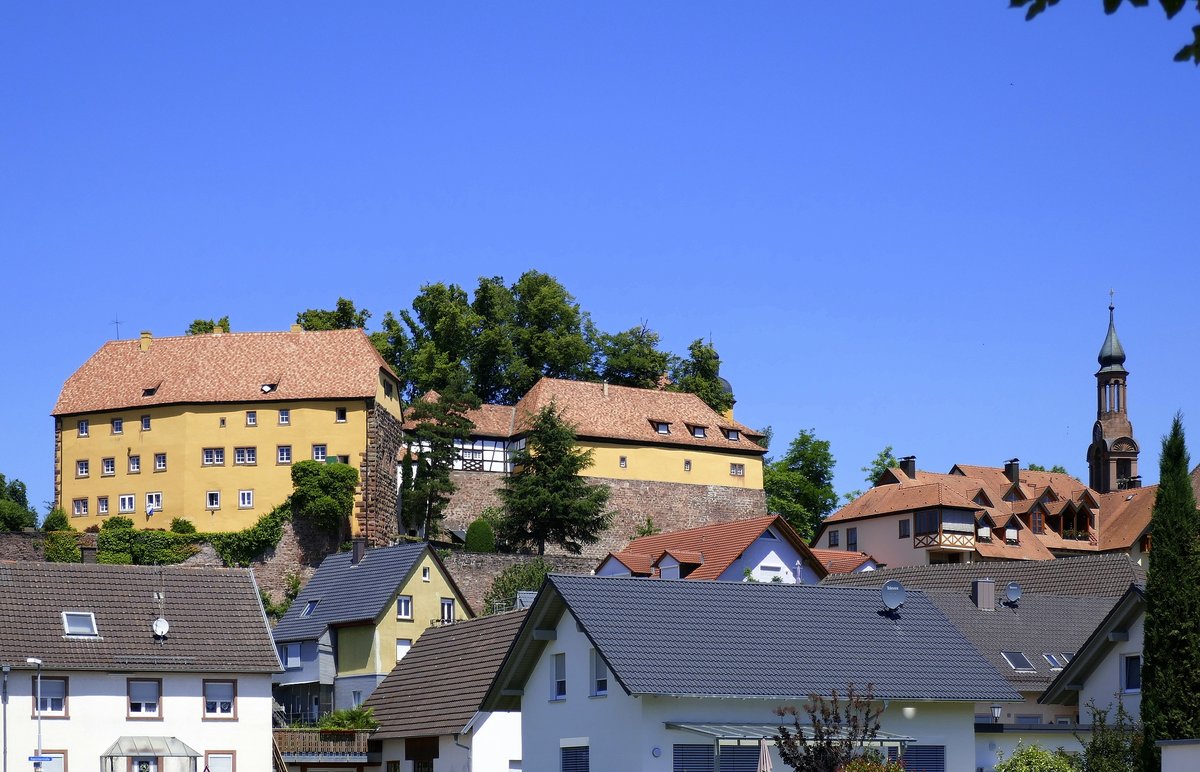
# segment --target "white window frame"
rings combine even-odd
[[[300,616],[303,617],[309,617],[316,609],[319,603],[319,599],[313,600],[306,601],[305,606],[302,610]]]
[[[86,498],[81,498],[73,499],[72,506],[72,510],[73,516],[88,516],[88,499]]]
[[[279,445],[277,448],[277,464],[285,465],[292,463],[292,447],[289,445]]]
[[[730,476],[741,477],[745,477],[745,467],[744,463],[738,463],[730,462]]]
[[[115,475],[115,457],[102,458],[102,476],[110,476]]]
[[[77,436],[82,438],[90,436],[89,433],[89,421],[86,419],[81,419],[77,421]]]
[[[93,612],[77,611],[63,611],[61,615],[63,625],[64,635],[86,637],[99,637],[96,620]],[[84,623],[82,632],[78,627],[80,622]],[[76,624],[76,629],[72,631],[72,623]]]
[[[1139,651],[1138,653],[1123,654],[1121,657],[1121,670],[1120,674],[1121,682],[1121,690],[1123,694],[1139,694],[1141,691],[1141,684],[1142,678],[1141,674],[1144,663],[1142,655]],[[1138,685],[1131,688],[1128,684],[1128,662],[1132,659],[1138,659]]]
[[[245,426],[257,426],[257,410],[249,410],[245,412]]]
[[[154,458],[155,471],[165,471],[167,468],[167,455],[164,451],[163,453],[155,453]]]
[[[440,600],[440,619],[443,624],[452,624],[455,620],[455,603],[453,598],[442,597]]]
[[[123,434],[123,418],[117,417],[111,419],[111,430],[112,434]]]
[[[234,465],[243,465],[248,466],[257,464],[257,456],[256,447],[250,446],[235,447],[234,452]]]
[[[312,444],[312,459],[319,462],[323,462],[328,458],[327,444]]]
[[[598,697],[607,695],[608,687],[609,671],[603,659],[595,648],[592,648],[590,654],[590,670],[591,696]]]
[[[706,439],[706,427],[700,426],[692,426],[691,429],[691,433],[694,438],[702,439]]]
[[[396,619],[402,621],[411,621],[413,618],[413,599],[411,595],[399,595],[397,601],[397,612]]]
[[[68,715],[69,699],[69,680],[65,677],[48,677],[42,676],[40,687],[40,695],[34,692],[34,701],[35,711],[39,712],[44,716],[64,716]],[[47,693],[47,687],[52,683],[61,684],[61,696]],[[33,674],[33,689],[38,690],[37,676]],[[59,703],[57,707],[53,706],[56,699]],[[37,708],[40,701],[40,710]]]
[[[149,513],[152,503],[154,512],[162,512],[162,492],[146,492],[146,509]]]
[[[209,447],[202,450],[202,466],[224,466],[224,447]]]
[[[108,514],[109,508],[109,496],[100,496],[97,500],[97,508],[98,514],[103,515]]]
[[[670,435],[670,424],[667,422],[659,421],[655,421],[654,426],[655,432],[660,435]]]
[[[396,640],[396,662],[400,662],[403,658],[412,648],[412,639],[398,638]]]
[[[343,407],[335,407],[335,423],[345,423],[347,420],[347,408]]]
[[[205,751],[204,769],[213,772],[234,772],[236,769],[236,751],[232,750],[225,751]],[[228,759],[228,763],[224,762]]]
[[[281,426],[286,426],[291,425],[290,418],[290,409],[279,409],[278,414],[278,424]]]
[[[301,657],[301,644],[296,641],[291,643],[283,643],[279,645],[279,654],[281,662],[285,670],[292,670],[302,668]]]
[[[140,473],[140,455],[130,455],[128,458],[128,472],[131,474],[135,474]]]
[[[1022,652],[1001,651],[1002,656],[1014,671],[1021,672],[1037,672],[1030,659]],[[1017,655],[1025,661],[1025,665],[1020,664],[1021,660],[1017,659]]]
[[[90,476],[90,461],[87,459],[77,460],[76,476],[81,478]]]
[[[567,694],[566,657],[565,651],[553,654],[553,664],[551,698],[553,700],[562,700],[566,698]]]
[[[136,498],[135,494],[120,494],[118,498],[118,511],[121,513],[133,513],[136,509]]]
[[[430,567],[426,566],[422,568],[422,582],[430,582]]]
[[[143,415],[140,419],[142,431],[151,431],[151,415]]]
[[[206,491],[205,509],[209,511],[218,510],[221,508],[221,496],[220,491]]]
[[[204,703],[202,716],[206,719],[234,719],[237,715],[237,681],[232,679],[205,679],[202,684],[202,694]],[[218,699],[210,699],[209,690],[210,686],[217,686],[219,685],[228,685],[230,693],[228,702],[219,699],[220,695],[216,695]],[[210,709],[210,705],[215,705],[214,709]]]
[[[690,472],[692,468],[692,463],[690,459],[684,459],[684,463],[683,467],[685,472]]]
[[[251,509],[254,505],[254,491],[251,489],[239,490],[239,509]]]

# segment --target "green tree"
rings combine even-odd
[[[484,614],[490,614],[500,610],[510,608],[518,591],[538,591],[553,567],[541,557],[533,559],[507,567],[497,575],[484,597]]]
[[[783,719],[776,735],[776,744],[781,760],[797,772],[837,772],[856,755],[861,753],[863,746],[875,738],[880,730],[879,718],[882,711],[874,703],[873,689],[869,684],[865,693],[859,693],[851,683],[843,698],[834,688],[830,698],[812,694],[802,710],[790,705],[775,709],[774,713]],[[808,719],[807,724],[800,721],[802,712]]]
[[[1196,65],[1200,65],[1200,25],[1192,26],[1194,40],[1184,45],[1174,56],[1175,61],[1180,62],[1193,61]],[[1058,0],[1010,0],[1010,7],[1019,8],[1026,8],[1026,20],[1032,20],[1048,8],[1058,4]],[[1188,4],[1186,0],[1157,0],[1168,19],[1172,19]],[[1122,4],[1122,0],[1103,0],[1104,13],[1112,15]],[[1149,5],[1149,0],[1129,0],[1129,5],[1136,7],[1144,7]],[[1196,10],[1200,13],[1200,2],[1196,2]]]
[[[599,355],[601,360],[600,377],[608,383],[639,388],[656,388],[671,367],[671,355],[659,349],[660,337],[644,323],[640,325],[614,334],[600,334],[598,338]]]
[[[832,512],[839,499],[833,488],[833,468],[835,464],[828,441],[816,438],[814,429],[801,431],[791,443],[786,454],[778,460],[768,459],[764,465],[764,485],[768,511],[783,516],[806,541],[812,538],[822,518]]]
[[[45,532],[66,531],[74,530],[66,513],[60,508],[54,508],[48,513],[40,528]]]
[[[430,392],[406,408],[406,421],[413,427],[406,431],[406,444],[410,455],[401,468],[401,516],[408,531],[423,538],[437,534],[444,510],[456,489],[451,478],[453,463],[459,454],[454,442],[468,440],[475,425],[466,416],[467,411],[479,406],[478,400],[458,388],[444,394]]]
[[[189,326],[185,332],[186,335],[197,335],[210,334],[219,326],[224,332],[231,332],[230,323],[230,317],[227,315],[216,320],[210,319],[195,319]]]
[[[357,309],[352,301],[345,298],[339,297],[334,310],[310,309],[297,313],[296,321],[305,331],[318,331],[348,329],[364,329],[371,314],[367,309]]]
[[[1154,535],[1153,554],[1147,577],[1142,676],[1141,717],[1145,735],[1143,747],[1143,768],[1148,772],[1159,769],[1161,756],[1156,741],[1199,737],[1200,733],[1200,516],[1188,473],[1189,462],[1181,416],[1177,414],[1162,444],[1159,481],[1150,526]]]
[[[0,530],[14,531],[37,526],[37,512],[29,505],[27,491],[25,484],[17,478],[9,481],[0,473]]]
[[[528,367],[521,379],[513,379],[508,385],[511,390],[509,397],[514,400],[524,394],[543,376],[581,380],[594,378],[593,360],[595,352],[590,340],[594,335],[588,315],[582,311],[572,295],[552,276],[533,269],[522,274],[512,286],[514,305],[514,343],[517,357]]]
[[[1069,757],[1065,753],[1049,751],[1036,744],[1028,745],[1020,744],[1010,757],[1005,760],[1000,753],[1000,759],[995,767],[995,772],[1073,772],[1074,768]]]
[[[866,474],[865,479],[869,486],[873,487],[881,476],[888,470],[897,466],[898,462],[893,452],[893,446],[887,444],[868,465],[859,469]],[[863,494],[863,489],[855,489],[844,494],[844,498],[847,502],[852,501]]]
[[[172,519],[169,528],[171,532],[179,534],[193,534],[197,532],[197,528],[193,522],[184,518],[177,517]]]
[[[672,390],[695,394],[716,411],[723,413],[731,409],[734,403],[734,397],[727,384],[719,375],[720,359],[716,349],[710,344],[705,344],[702,339],[697,339],[689,345],[689,357],[675,361],[672,373]]]
[[[465,548],[466,552],[481,553],[494,553],[496,549],[496,540],[494,531],[489,522],[483,519],[476,519],[470,523],[466,531]]]
[[[1063,474],[1070,474],[1065,467],[1059,464],[1054,465],[1047,469],[1044,465],[1030,463],[1026,468],[1030,471],[1049,472]]]
[[[1086,739],[1077,735],[1083,749],[1078,766],[1082,772],[1126,772],[1139,768],[1142,739],[1141,727],[1125,708],[1118,692],[1115,709],[1102,710],[1096,707],[1094,699],[1085,706],[1090,715],[1091,733]],[[1111,714],[1114,721],[1108,721]]]
[[[525,431],[525,446],[512,455],[513,473],[507,477],[500,493],[506,509],[498,537],[511,546],[536,546],[539,555],[544,554],[546,542],[554,543],[573,553],[580,553],[583,545],[597,542],[600,533],[611,523],[612,514],[606,510],[610,492],[607,486],[590,484],[579,475],[591,462],[592,452],[578,448],[573,428],[562,417],[552,402],[532,417]]]
[[[634,534],[630,537],[635,539],[643,537],[656,535],[662,532],[662,529],[658,527],[650,516],[647,516],[645,522],[636,526]]]
[[[293,486],[291,509],[293,516],[307,519],[326,532],[336,534],[342,531],[352,511],[355,489],[358,482],[358,470],[346,464],[336,463],[322,463],[306,459],[293,465],[291,471]]]
[[[530,381],[533,377],[532,366],[523,360],[518,352],[515,333],[516,321],[516,302],[511,289],[506,286],[502,277],[480,277],[471,308],[479,325],[469,367],[477,395],[486,403],[514,403],[523,394],[515,393],[516,384]]]

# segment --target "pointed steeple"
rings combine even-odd
[[[1097,419],[1093,428],[1092,444],[1088,448],[1089,487],[1102,493],[1141,485],[1137,467],[1139,448],[1134,438],[1127,405],[1127,380],[1129,373],[1124,367],[1126,356],[1117,336],[1114,319],[1114,307],[1110,298],[1108,332],[1098,357],[1100,369],[1095,375],[1097,382]]]
[[[1097,359],[1103,372],[1125,372],[1123,367],[1126,357],[1115,330],[1114,311],[1114,306],[1110,300],[1109,310],[1110,316],[1107,334]]]

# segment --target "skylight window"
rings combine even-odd
[[[96,637],[98,633],[93,612],[62,612],[65,635]]]
[[[142,393],[143,398],[155,396],[159,386],[155,384],[154,386],[143,388]]]
[[[1001,653],[1004,658],[1013,669],[1019,671],[1034,671],[1035,669],[1027,657],[1021,652],[1012,652],[1002,651]]]
[[[1051,665],[1052,669],[1062,669],[1069,661],[1062,654],[1048,653],[1044,653],[1043,655],[1047,662]]]
[[[311,616],[318,604],[319,600],[309,600],[306,604],[301,614],[302,617],[306,617]]]

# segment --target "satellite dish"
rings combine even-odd
[[[152,624],[152,630],[155,636],[161,638],[166,636],[170,628],[168,621],[162,617],[157,617]]]
[[[1007,599],[1010,604],[1016,604],[1019,600],[1021,596],[1021,590],[1019,584],[1016,582],[1010,582],[1006,588],[1006,595]]]
[[[906,591],[900,582],[895,580],[890,580],[884,584],[881,592],[884,605],[889,611],[893,611],[899,608],[904,604],[906,596]]]

